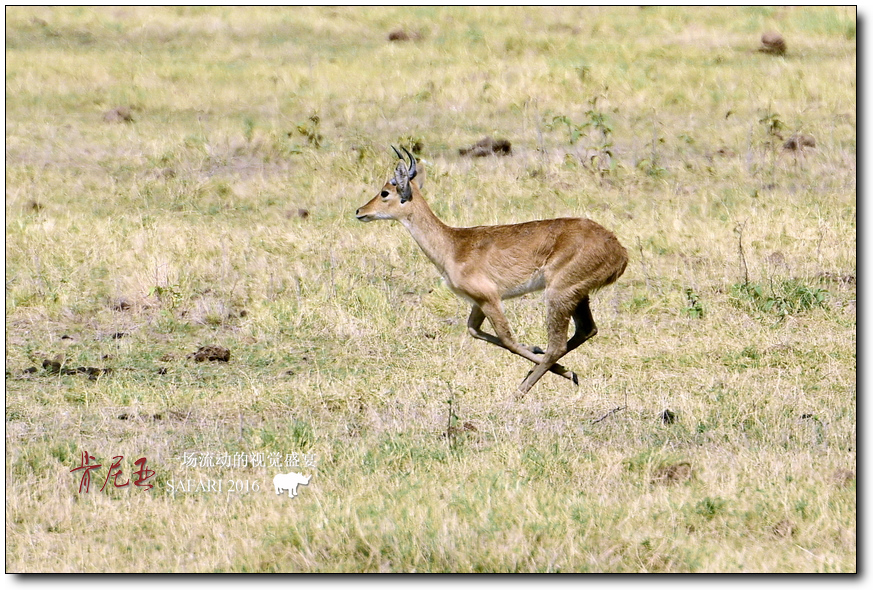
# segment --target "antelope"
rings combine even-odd
[[[623,273],[628,262],[627,252],[613,233],[593,221],[583,218],[559,218],[504,225],[468,227],[452,227],[445,224],[434,214],[421,194],[422,179],[416,180],[420,170],[424,170],[409,151],[403,148],[409,160],[408,165],[398,150],[392,146],[399,159],[393,175],[376,196],[356,211],[356,218],[363,222],[378,220],[397,220],[406,228],[428,258],[437,268],[449,289],[473,305],[466,324],[468,332],[473,337],[503,348],[532,362],[535,366],[518,387],[515,397],[519,401],[548,370],[579,385],[578,375],[557,363],[563,356],[598,333],[588,302],[591,293],[616,281]],[[518,343],[504,314],[502,300],[515,297],[544,289],[547,314],[548,343],[545,351],[538,347],[528,347]],[[573,336],[566,340],[571,316],[576,327]],[[495,333],[484,332],[482,325],[487,317]]]

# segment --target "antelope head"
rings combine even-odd
[[[379,194],[356,211],[356,218],[363,222],[367,222],[379,219],[393,219],[400,220],[407,216],[411,207],[410,203],[419,191],[419,185],[412,182],[418,174],[417,163],[412,154],[406,148],[402,148],[410,160],[408,168],[403,157],[397,149],[392,146],[399,159],[393,177],[384,184]]]

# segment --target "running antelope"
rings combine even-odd
[[[447,226],[433,213],[420,192],[419,166],[410,152],[404,148],[409,160],[408,167],[400,152],[393,148],[399,159],[394,174],[375,197],[356,211],[357,220],[367,222],[380,219],[400,221],[443,276],[449,288],[473,305],[466,325],[471,336],[504,348],[532,362],[536,365],[519,386],[516,399],[523,397],[548,370],[579,384],[577,375],[557,363],[564,355],[595,335],[597,330],[589,305],[589,297],[592,292],[616,281],[626,269],[627,253],[614,234],[593,221],[582,218],[560,218],[505,225],[458,228]],[[548,341],[546,350],[521,345],[515,339],[503,311],[502,300],[545,289]],[[481,330],[485,318],[489,319],[496,335]],[[575,325],[575,333],[566,341],[571,316]]]

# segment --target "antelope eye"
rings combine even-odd
[[[381,193],[381,197],[386,198],[391,194],[386,190],[383,190]]]

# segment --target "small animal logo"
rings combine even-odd
[[[281,494],[283,490],[287,490],[289,497],[296,497],[298,485],[308,485],[312,476],[305,476],[301,473],[295,472],[291,472],[286,474],[277,474],[273,479],[273,484],[276,490],[277,495]]]

